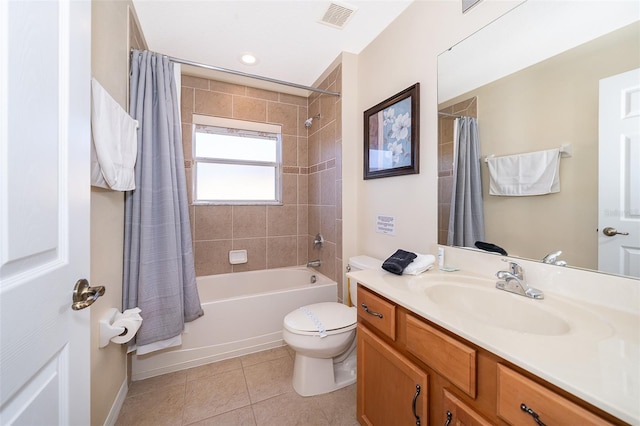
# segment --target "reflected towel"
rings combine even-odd
[[[548,150],[508,156],[487,158],[490,177],[489,195],[516,196],[541,195],[560,192],[559,170],[560,158],[560,148]]]
[[[403,274],[412,275],[417,275],[431,269],[435,262],[435,256],[431,255],[427,255],[417,254],[416,258],[404,269]]]
[[[131,117],[109,94],[96,80],[92,78],[92,103],[91,122],[93,143],[91,150],[91,185],[114,190],[125,191],[135,189],[135,177],[134,170],[137,154],[137,134],[138,122]]]
[[[384,261],[382,265],[382,268],[387,271],[393,273],[397,275],[402,275],[404,270],[417,256],[415,253],[409,252],[399,249],[395,253]]]

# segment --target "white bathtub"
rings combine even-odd
[[[282,323],[285,315],[295,309],[307,304],[337,300],[337,283],[310,268],[300,267],[285,268],[197,277],[198,291],[205,315],[192,322],[187,323],[182,338],[182,345],[145,355],[132,357],[132,380],[138,380],[285,345],[282,339]],[[315,283],[310,283],[315,277]]]

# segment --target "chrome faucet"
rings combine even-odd
[[[558,258],[562,253],[561,249],[557,251],[553,252],[546,255],[541,261],[543,263],[549,264],[553,264],[559,266],[567,266],[567,262],[562,260],[558,260]]]
[[[542,291],[529,287],[526,283],[523,270],[521,266],[515,262],[504,259],[502,260],[509,263],[509,270],[496,272],[496,276],[500,281],[496,282],[496,288],[534,299],[543,299],[544,295]]]
[[[322,261],[318,259],[318,260],[309,261],[306,266],[309,267],[319,267],[322,265]]]

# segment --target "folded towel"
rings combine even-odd
[[[91,122],[93,143],[91,149],[91,175],[92,185],[109,189],[123,191],[135,189],[135,175],[134,170],[137,154],[137,132],[138,122],[132,118],[109,94],[96,80],[92,78],[92,107]]]
[[[490,195],[518,196],[541,195],[560,192],[559,172],[560,156],[560,148],[550,150],[500,157],[488,157],[487,161],[490,175],[490,182],[489,191]]]
[[[427,255],[417,254],[417,257],[404,269],[403,274],[413,275],[417,275],[431,269],[435,262],[435,256],[431,255]]]
[[[397,275],[402,275],[404,270],[417,256],[415,253],[409,252],[399,249],[395,253],[383,262],[382,268],[389,272],[393,273]]]

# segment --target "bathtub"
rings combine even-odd
[[[186,324],[182,339],[182,345],[148,354],[132,357],[132,380],[138,380],[285,345],[282,339],[282,324],[284,316],[298,307],[309,304],[337,300],[337,283],[312,269],[302,266],[295,267],[197,277],[198,292],[205,315]]]

